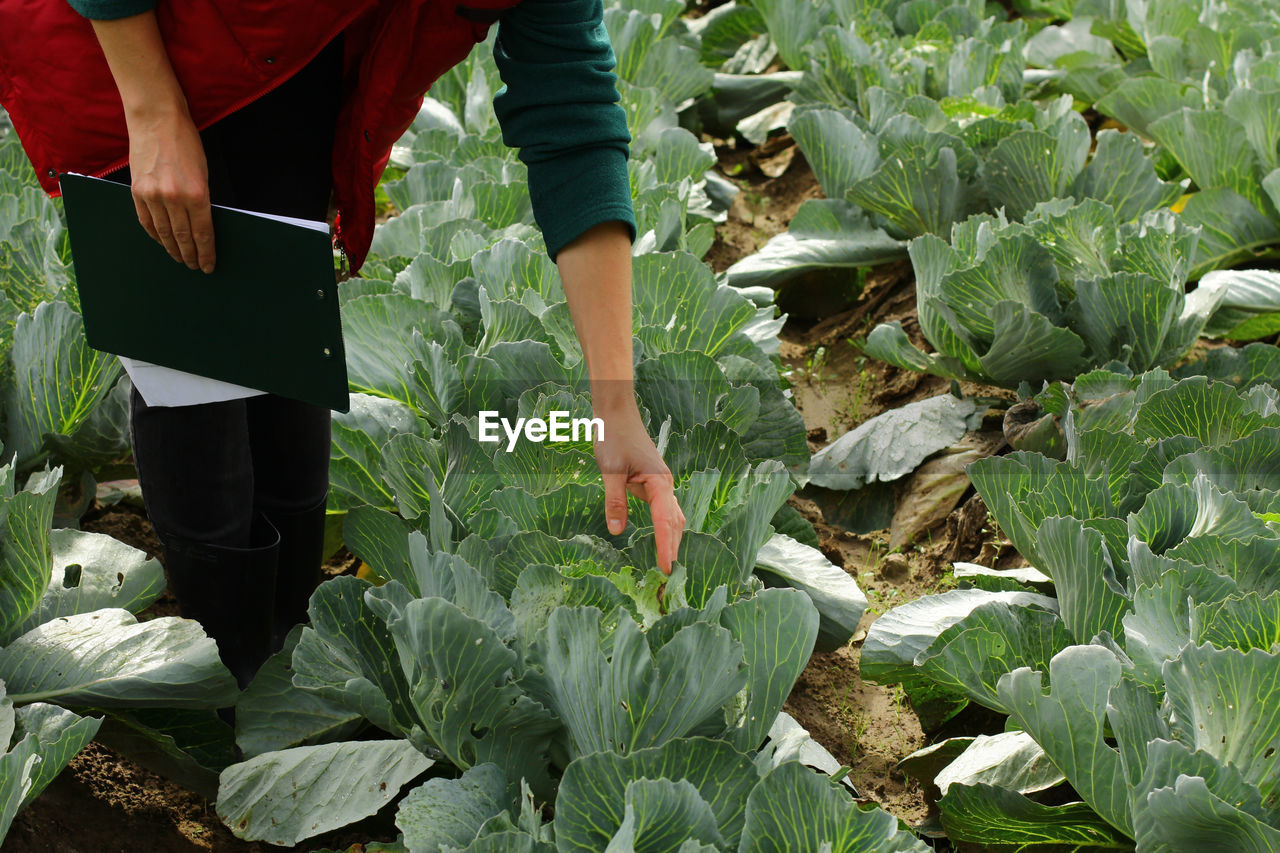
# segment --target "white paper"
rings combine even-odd
[[[119,356],[119,360],[133,383],[148,406],[171,407],[220,402],[265,394],[264,391],[201,376],[135,359]],[[324,222],[214,205],[221,208],[264,218],[329,234],[329,225]]]
[[[219,402],[261,395],[266,392],[157,365],[144,361],[120,356],[119,360],[133,383],[148,406],[159,407],[183,406]]]
[[[227,207],[219,206],[225,209],[245,213],[316,231],[327,234],[329,233],[329,226],[326,222],[266,213]]]

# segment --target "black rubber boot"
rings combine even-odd
[[[263,510],[264,514],[280,533],[279,555],[275,589],[271,644],[273,653],[281,649],[290,630],[296,625],[308,621],[308,605],[311,595],[323,578],[322,561],[324,543],[326,499],[322,499],[312,508],[298,512],[283,512],[275,510]]]
[[[259,517],[253,525],[251,548],[238,548],[212,545],[159,534],[164,547],[164,562],[170,587],[178,601],[181,616],[199,621],[207,634],[216,641],[222,660],[243,690],[271,653],[271,638],[275,585],[280,538],[278,532],[265,518]]]

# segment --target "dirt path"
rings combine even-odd
[[[932,820],[930,795],[896,767],[904,756],[944,736],[927,737],[900,688],[862,681],[859,670],[862,641],[874,620],[889,608],[955,586],[951,574],[952,561],[969,561],[1005,567],[1019,558],[995,534],[982,502],[971,489],[962,497],[957,509],[908,546],[891,549],[889,529],[857,532],[828,517],[807,490],[791,500],[817,528],[822,552],[856,578],[868,598],[869,607],[850,645],[829,654],[815,654],[793,690],[785,708],[851,771],[849,777],[863,798],[875,801],[913,826]],[[897,320],[917,346],[927,349],[916,316],[913,270],[906,260],[867,271],[859,296],[831,311],[828,293],[819,309],[795,312],[783,330],[780,357],[789,368],[796,405],[807,424],[810,447],[815,452],[851,429],[882,412],[945,392],[950,385],[944,379],[901,370],[866,357],[859,349],[866,336],[877,324]],[[718,149],[720,170],[741,188],[707,260],[718,272],[760,249],[769,237],[782,232],[803,201],[822,196],[805,158],[787,136],[773,138],[758,150]],[[945,736],[986,733],[999,723],[975,708],[947,724]],[[1002,389],[964,385],[965,394],[1013,399]],[[900,500],[914,487],[910,477],[885,491],[889,498]],[[841,493],[821,495],[827,514]],[[987,424],[990,440],[998,444],[998,421]],[[820,319],[795,319],[795,315],[816,314]]]

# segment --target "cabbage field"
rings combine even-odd
[[[55,831],[76,849],[690,853],[698,851],[1128,851],[1280,851],[1280,10],[1272,0],[605,0],[632,137],[630,175],[639,234],[633,248],[635,368],[640,409],[673,475],[687,525],[672,575],[659,573],[647,505],[633,499],[625,532],[609,534],[591,442],[497,446],[478,440],[477,414],[592,417],[585,370],[561,282],[532,217],[523,164],[503,143],[490,101],[500,85],[487,43],[437,83],[381,180],[382,216],[368,263],[340,286],[352,408],[334,417],[329,518],[331,569],[301,625],[242,695],[198,624],[177,617],[140,511],[127,440],[128,377],[84,340],[61,205],[42,194],[14,136],[0,117],[0,831],[5,850],[44,850]],[[163,808],[128,808],[146,786],[170,792]],[[235,703],[234,729],[214,712]]]

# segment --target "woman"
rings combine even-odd
[[[533,211],[558,266],[591,379],[594,412],[606,425],[594,451],[604,480],[606,523],[615,534],[625,527],[627,491],[651,504],[659,567],[669,572],[684,522],[668,470],[643,426],[633,393],[629,248],[635,232],[626,167],[628,134],[617,94],[600,0],[326,0],[183,0],[50,0],[36,5],[0,0],[0,96],[46,189],[54,193],[59,172],[78,171],[130,182],[140,225],[180,263],[209,272],[217,265],[210,202],[314,219],[326,218],[331,194],[339,210],[336,239],[356,271],[364,260],[373,232],[373,192],[392,145],[410,124],[429,85],[500,21],[494,56],[506,85],[494,101],[505,139],[528,165]],[[166,569],[183,614],[202,622],[242,687],[294,624],[305,620],[307,601],[319,578],[330,439],[328,410],[271,395],[188,407],[151,407],[134,391],[130,433],[148,512],[164,545]]]

